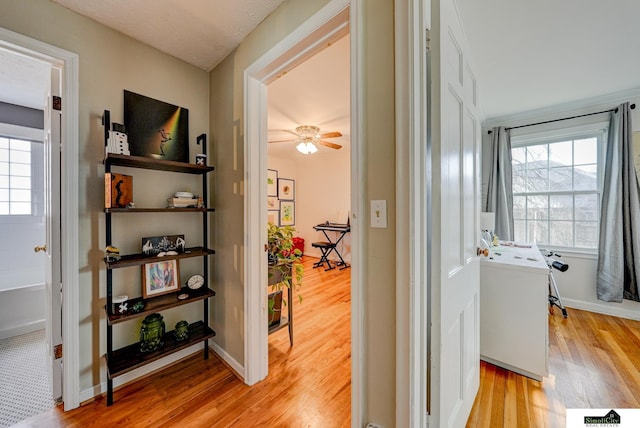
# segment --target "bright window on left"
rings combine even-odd
[[[32,215],[32,156],[31,149],[32,145],[30,141],[12,138],[0,137],[0,215]]]

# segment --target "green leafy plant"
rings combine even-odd
[[[302,301],[302,297],[299,291],[302,284],[304,268],[299,258],[302,254],[300,250],[294,248],[294,239],[295,228],[291,226],[279,226],[269,223],[268,226],[268,242],[267,247],[269,267],[269,283],[272,284],[275,290],[280,290],[284,287],[288,287],[296,290],[299,300]]]

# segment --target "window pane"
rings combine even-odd
[[[540,145],[526,146],[527,168],[547,168],[548,152],[548,148],[546,144]]]
[[[594,165],[586,165],[578,166],[574,168],[574,190],[598,190],[597,171],[597,165],[593,164]]]
[[[31,206],[30,202],[11,202],[10,205],[10,210],[12,215],[30,215],[31,213]]]
[[[31,178],[29,177],[17,177],[17,176],[11,178],[11,187],[15,189],[31,189]],[[1,184],[0,187],[2,187]]]
[[[9,203],[0,201],[0,215],[9,215]]]
[[[573,222],[569,221],[550,221],[550,244],[559,246],[568,247],[573,247]]]
[[[4,189],[0,188],[0,201],[9,201],[9,189]]]
[[[576,239],[575,246],[583,248],[597,248],[598,244],[598,226],[597,222],[576,222]]]
[[[30,141],[11,139],[10,142],[10,149],[15,150],[26,151],[30,151],[31,149],[31,143]]]
[[[522,168],[526,162],[526,152],[524,147],[519,147],[517,148],[512,148],[512,165],[514,170],[517,169]]]
[[[8,149],[9,147],[9,142],[8,138],[2,137],[0,137],[0,149]]]
[[[10,201],[29,202],[31,199],[31,192],[30,190],[26,190],[14,189],[12,188],[10,192]]]
[[[535,196],[527,196],[527,218],[531,220],[546,220],[548,217],[548,197],[545,195],[541,196],[537,195]]]
[[[7,162],[0,162],[0,174],[5,175],[9,175],[9,163]]]
[[[550,195],[550,218],[553,220],[573,220],[573,195]]]
[[[580,220],[597,221],[599,217],[599,211],[598,194],[589,194],[587,195],[575,195],[575,220]]]
[[[549,167],[572,165],[572,149],[573,145],[572,141],[562,142],[549,144]]]
[[[31,174],[31,169],[30,165],[22,164],[17,164],[11,163],[10,166],[10,174],[12,175],[29,177]]]
[[[525,210],[526,208],[526,196],[513,196],[513,211],[514,219],[526,219],[526,214]]]
[[[544,192],[548,191],[548,169],[536,169],[532,170],[527,170],[527,192]]]
[[[9,176],[7,175],[0,175],[0,189],[3,188],[7,189],[8,187],[9,189]]]
[[[525,174],[526,174],[524,170],[518,171],[514,170],[512,173],[512,189],[514,193],[521,193],[526,192],[526,178]]]
[[[587,139],[575,140],[574,145],[574,165],[589,164],[596,164],[598,159],[598,153],[597,138],[589,138]]]
[[[547,245],[549,242],[549,230],[547,221],[529,221],[529,240],[541,245]]]
[[[520,242],[527,242],[526,233],[526,221],[524,220],[514,220],[514,240]]]
[[[0,161],[3,162],[9,162],[9,150],[7,149],[0,149]]]
[[[573,167],[560,167],[558,168],[554,168],[549,170],[549,185],[551,191],[569,191],[573,190],[572,178],[573,172]]]
[[[25,164],[30,164],[31,162],[31,155],[30,151],[12,151],[11,154],[11,162],[13,162]]]

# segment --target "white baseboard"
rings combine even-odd
[[[43,329],[45,329],[46,325],[45,320],[38,320],[27,323],[3,329],[0,330],[0,340],[24,334]]]
[[[172,364],[195,353],[203,352],[203,348],[202,343],[198,343],[175,353],[115,378],[113,384],[114,388],[133,381],[148,374]],[[80,392],[80,403],[90,400],[99,395],[107,392],[107,381],[91,387]],[[104,358],[101,363],[104,365]]]
[[[219,345],[212,341],[211,347],[217,355],[243,379],[245,379],[245,371],[243,366],[232,357],[223,349]]]
[[[640,312],[623,308],[619,308],[597,303],[571,299],[563,298],[563,302],[566,307],[608,315],[635,320],[640,320]]]

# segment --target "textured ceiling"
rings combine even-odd
[[[457,0],[461,16],[475,65],[481,93],[481,103],[487,119],[573,102],[629,90],[640,87],[640,26],[637,21],[640,16],[640,0],[603,1],[599,0],[549,0],[527,1],[499,0]]]
[[[234,49],[238,46],[245,37],[276,8],[281,4],[283,0],[101,0],[52,0],[52,1],[114,29],[170,55],[176,57],[207,71],[212,69]]]

